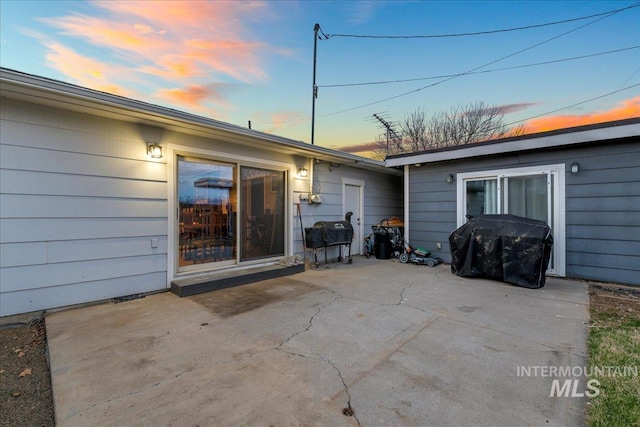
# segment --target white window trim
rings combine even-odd
[[[555,164],[553,165],[545,165],[515,168],[488,170],[474,172],[458,173],[456,177],[457,189],[457,226],[460,227],[465,223],[465,196],[464,185],[467,180],[489,179],[514,176],[532,175],[546,173],[552,173],[554,192],[553,212],[555,228],[552,232],[554,241],[555,271],[555,275],[564,277],[566,273],[566,251],[565,182],[565,164]]]
[[[293,198],[293,189],[292,178],[296,173],[295,165],[290,163],[263,159],[255,157],[223,153],[213,150],[175,144],[168,144],[166,149],[167,153],[167,186],[168,190],[167,199],[168,203],[167,270],[167,287],[170,288],[171,282],[175,279],[206,274],[216,271],[228,269],[242,269],[258,264],[270,264],[274,262],[261,260],[254,262],[250,261],[207,267],[193,271],[179,271],[178,266],[177,246],[178,238],[177,217],[178,213],[177,192],[177,157],[182,156],[234,163],[243,166],[263,168],[287,172],[287,191],[285,195],[284,229],[285,249],[285,255],[291,255],[293,246],[293,234],[290,229],[292,225],[293,208],[289,203]]]

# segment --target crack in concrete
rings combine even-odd
[[[275,350],[294,356],[324,362],[333,368],[338,374],[347,397],[347,408],[353,412],[353,416],[357,423],[361,425],[359,420],[352,406],[350,391],[340,370],[331,360],[322,355],[309,355],[285,349],[282,347],[298,336],[309,331],[313,325],[314,320],[327,308],[340,299],[344,299],[371,303],[384,306],[393,306],[404,305],[425,312],[423,309],[403,303],[405,300],[404,294],[414,285],[405,286],[401,291],[399,301],[395,303],[383,303],[376,301],[347,297],[332,289],[328,288],[323,288],[337,297],[318,308],[314,314],[309,319],[308,323],[303,329],[296,331],[275,347],[257,351],[237,359],[217,361],[214,365],[221,365],[237,363],[250,359],[262,353]],[[95,407],[113,402],[120,399],[140,394],[152,389],[165,383],[176,379],[184,375],[204,369],[203,367],[185,371],[147,386],[141,389],[129,392],[112,398],[102,402],[98,402],[91,405],[83,410],[70,415],[64,419],[69,419],[84,412],[88,411]],[[404,329],[401,333],[406,331],[409,327]]]
[[[94,403],[82,410],[74,412],[75,413],[69,415],[64,418],[64,422],[72,418],[88,411],[96,407],[107,404],[120,399],[141,394],[156,387],[161,385],[166,382],[174,380],[184,375],[204,369],[204,367],[200,367],[200,368],[189,370],[184,371],[169,378],[166,378],[137,390],[128,392],[124,394],[116,396],[104,401]]]
[[[347,385],[341,372],[335,364],[329,359],[321,354],[319,357],[315,357],[287,350],[282,347],[297,336],[303,333],[308,332],[313,325],[314,319],[325,309],[340,299],[345,299],[345,297],[332,290],[328,289],[327,290],[338,297],[318,308],[316,312],[310,318],[307,326],[303,329],[294,333],[272,350],[274,350],[302,358],[315,360],[324,362],[331,366],[338,374],[347,397],[347,407],[359,426],[361,424],[351,403],[351,395]]]
[[[402,289],[402,290],[400,294],[400,300],[397,305],[401,305],[405,299],[405,295],[404,297],[405,292],[413,286],[414,285],[410,285]]]
[[[303,333],[308,332],[313,325],[314,320],[323,310],[331,305],[336,301],[344,297],[338,295],[338,297],[325,304],[317,309],[316,313],[311,316],[306,327],[302,330],[295,332],[274,348],[276,350],[280,350],[288,353],[286,350],[282,350],[282,346],[286,344],[291,340],[297,336]],[[293,352],[289,354],[294,354]]]
[[[321,355],[321,360],[329,364],[337,372],[340,379],[343,385],[345,392],[347,396],[347,407],[351,412],[358,425],[361,425],[356,412],[353,408],[351,402],[351,395],[349,389],[341,372],[339,368],[329,359]]]
[[[370,303],[375,304],[381,306],[389,306],[408,305],[402,302],[406,300],[403,294],[415,285],[410,285],[403,288],[400,294],[400,302],[389,303],[383,302],[362,298],[355,298],[342,295],[335,290],[328,288],[324,287],[325,290],[339,297],[338,299],[342,298],[343,299],[354,301]],[[418,307],[408,306],[414,308]]]

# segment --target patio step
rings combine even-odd
[[[263,266],[241,270],[231,270],[215,273],[209,275],[175,280],[171,284],[171,291],[178,296],[184,297],[226,288],[247,284],[269,279],[300,273],[305,271],[304,263],[291,266],[275,265]]]

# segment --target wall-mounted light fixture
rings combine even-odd
[[[147,154],[152,158],[156,158],[158,159],[163,157],[161,144],[160,145],[156,143],[147,143]]]
[[[446,182],[448,183],[452,183],[454,180],[454,175],[452,174],[448,174],[446,178]]]
[[[574,162],[571,164],[571,168],[570,170],[572,174],[577,174],[579,171],[579,164],[578,162]]]
[[[299,167],[297,170],[297,175],[302,178],[306,178],[308,175],[308,171],[307,169],[303,167]]]

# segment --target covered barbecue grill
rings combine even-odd
[[[500,215],[483,215],[473,218],[452,233],[449,238],[452,259],[451,264],[452,273],[464,277],[481,277],[500,281],[528,288],[542,288],[545,283],[545,272],[549,263],[553,240],[550,228],[545,222],[507,214]]]
[[[313,249],[315,266],[318,266],[317,254],[317,250],[324,248],[325,260],[325,265],[327,265],[327,248],[331,246],[339,246],[339,253],[338,262],[342,261],[342,246],[348,247],[348,254],[347,259],[349,264],[352,264],[351,251],[351,243],[353,239],[354,233],[353,227],[350,222],[351,212],[348,212],[345,216],[345,220],[335,221],[321,221],[317,222],[311,227],[305,228],[305,243],[307,248]]]

